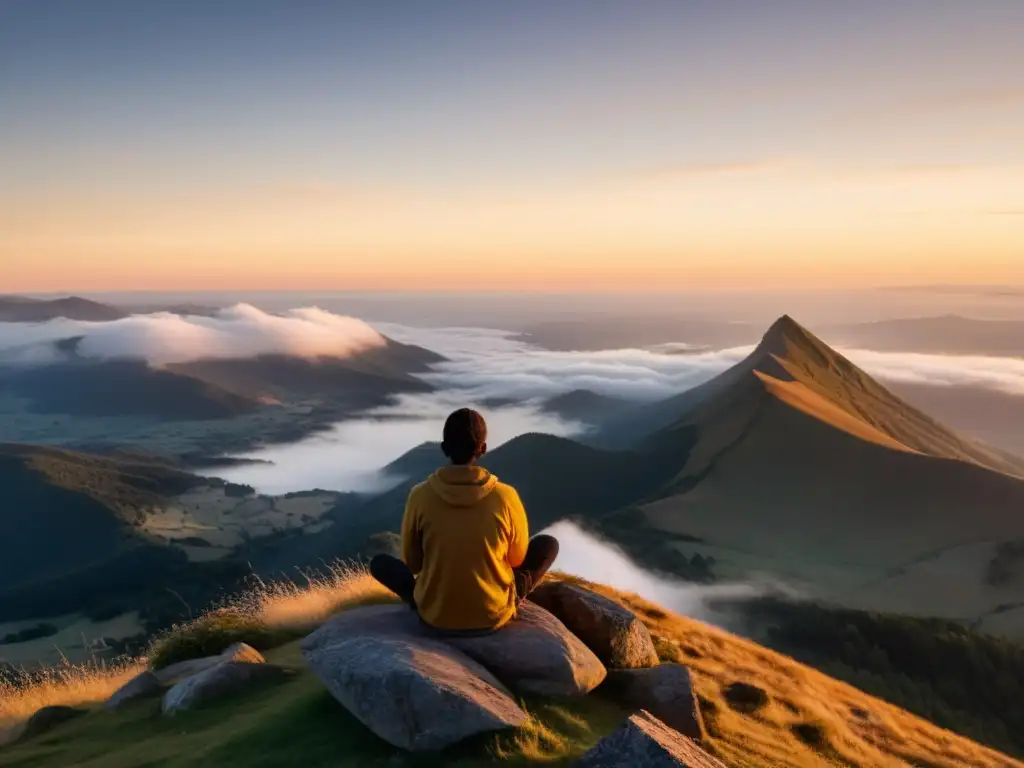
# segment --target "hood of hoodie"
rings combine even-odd
[[[475,466],[446,466],[435,471],[428,479],[428,484],[446,503],[460,507],[469,507],[479,502],[494,490],[498,481],[497,477],[481,467]]]

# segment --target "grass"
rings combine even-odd
[[[117,713],[98,712],[76,719],[30,741],[0,749],[0,765],[18,767],[140,768],[206,766],[332,765],[341,768],[393,765],[397,754],[402,766],[567,765],[621,723],[626,714],[598,692],[574,701],[523,700],[522,705],[531,716],[524,728],[478,737],[438,755],[406,755],[383,743],[336,702],[303,664],[297,639],[266,651],[267,660],[298,671],[292,678],[168,718],[159,716],[159,700],[138,702]],[[688,665],[710,738],[706,748],[731,768],[805,768],[840,765],[867,768],[911,765],[932,768],[1024,768],[1021,763],[940,728],[754,643],[667,611],[636,596],[573,579],[634,610],[650,628],[661,659]],[[392,598],[359,569],[342,566],[302,584],[261,585],[232,609],[279,639],[301,635],[335,611]],[[142,668],[137,661],[116,671],[84,670],[79,681],[71,674],[63,683],[17,693],[23,717],[34,703],[100,703],[121,682]],[[220,622],[204,617],[163,638],[185,648],[204,632],[203,651],[228,639],[214,640]],[[763,690],[767,701],[756,709],[734,710],[724,693],[735,683],[749,683]]]
[[[327,765],[356,768],[388,764],[398,751],[378,739],[337,703],[302,665],[297,641],[267,653],[268,661],[299,670],[299,675],[285,683],[267,687],[168,718],[160,717],[158,700],[139,702],[116,713],[97,713],[68,723],[48,734],[0,752],[0,765],[24,768],[31,766],[75,766],[79,768],[182,768],[186,766],[212,766],[256,768],[286,765]],[[570,705],[526,700],[522,703],[533,716],[523,729],[480,737],[444,753],[443,763],[436,755],[408,756],[403,766],[484,766],[499,761],[510,766],[543,764],[566,765],[619,723],[624,714],[609,702],[595,696]]]
[[[790,658],[706,624],[668,612],[642,598],[583,581],[586,586],[635,611],[649,627],[662,660],[682,663],[689,667],[706,726],[711,737],[711,751],[730,768],[803,768],[834,765],[868,768],[911,765],[932,768],[1021,768],[1024,764],[942,728],[803,665]],[[749,683],[767,692],[767,705],[747,714],[732,709],[725,696],[729,686],[736,682]]]
[[[149,650],[148,657],[151,668],[159,669],[180,661],[219,654],[235,643],[244,642],[261,651],[276,647],[307,634],[336,612],[360,605],[392,601],[396,598],[372,578],[365,568],[349,563],[338,562],[328,566],[325,571],[302,575],[302,583],[292,581],[266,582],[257,580],[251,591],[187,623],[174,626],[156,639]]]
[[[13,681],[0,677],[0,744],[16,736],[22,724],[35,712],[44,707],[58,705],[72,706],[89,705],[106,700],[115,691],[145,668],[145,662],[137,659],[125,659],[109,664],[74,664],[66,663],[61,666],[44,670],[29,677],[23,675]],[[1,755],[0,764],[4,764]]]

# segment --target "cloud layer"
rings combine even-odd
[[[613,544],[582,530],[571,522],[561,521],[542,531],[553,535],[560,541],[559,555],[554,568],[593,581],[612,585],[621,590],[631,592],[683,615],[722,625],[730,618],[711,606],[711,602],[718,604],[741,602],[769,594],[784,594],[792,597],[796,594],[784,584],[771,582],[728,582],[709,585],[700,585],[664,578],[640,567]]]
[[[440,442],[444,421],[451,411],[466,404],[465,399],[453,392],[439,392],[431,394],[403,396],[393,405],[376,409],[365,417],[341,422],[329,430],[292,444],[269,446],[242,456],[273,462],[212,469],[208,472],[233,482],[249,484],[263,493],[277,494],[314,488],[365,493],[379,493],[408,478],[383,474],[381,469],[424,441]],[[492,408],[478,406],[488,423],[488,446],[494,448],[524,433],[541,432],[562,436],[571,436],[583,430],[583,425],[565,421],[527,404]],[[443,454],[437,452],[437,465],[444,463]]]
[[[262,354],[279,353],[310,357],[317,356],[343,357],[384,343],[381,335],[360,319],[336,315],[316,308],[293,309],[279,315],[270,314],[244,303],[219,311],[214,317],[184,316],[168,313],[137,315],[109,322],[84,322],[61,319],[43,323],[0,323],[0,359],[28,362],[47,362],[58,357],[51,343],[64,338],[82,336],[78,351],[87,357],[106,358],[130,357],[145,359],[155,365],[174,363],[204,358],[245,358]]]
[[[593,352],[561,352],[545,350],[523,342],[510,332],[466,328],[424,329],[382,324],[377,327],[390,336],[437,350],[450,359],[429,376],[440,386],[460,389],[472,396],[530,398],[545,397],[579,388],[591,389],[602,394],[645,400],[664,398],[702,383],[743,359],[754,347],[688,352],[686,346],[664,345],[649,349],[628,349]],[[947,386],[976,386],[1024,396],[1024,358],[960,356],[875,351],[851,348],[838,350],[870,374],[886,381]]]

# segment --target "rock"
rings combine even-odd
[[[107,711],[115,711],[128,702],[139,699],[153,697],[163,692],[164,686],[153,672],[147,670],[139,674],[116,691],[107,701],[104,706]]]
[[[225,661],[189,677],[174,686],[164,694],[162,705],[163,714],[172,714],[178,711],[188,710],[212,700],[235,693],[257,684],[265,682],[278,682],[289,676],[288,671],[275,665],[232,661]]]
[[[312,671],[338,701],[376,735],[397,747],[416,752],[437,750],[481,733],[524,725],[528,718],[492,673],[457,649],[427,634],[414,614],[404,606],[383,605],[349,610],[330,620],[302,642],[303,655]]]
[[[300,647],[304,653],[313,651],[322,646],[358,636],[419,636],[429,639],[438,639],[428,637],[428,629],[419,619],[415,611],[405,604],[384,604],[347,610],[336,615],[301,641]]]
[[[50,730],[58,725],[88,713],[86,709],[57,705],[42,708],[38,710],[29,718],[17,740],[22,741],[37,736]]]
[[[649,632],[639,617],[617,603],[582,587],[564,582],[553,582],[541,586],[532,593],[529,599],[552,613],[589,647],[608,668],[619,669],[645,668],[656,665],[659,659]]]
[[[692,689],[689,671],[683,664],[664,663],[654,668],[631,670],[613,670],[601,691],[607,690],[618,703],[632,710],[644,710],[689,738],[700,741],[706,737],[697,700]]]
[[[726,687],[723,692],[724,697],[729,706],[734,710],[746,714],[751,714],[767,705],[769,701],[769,696],[764,690],[752,684],[741,682],[735,682]]]
[[[624,766],[635,768],[727,768],[722,763],[704,751],[688,738],[675,731],[647,712],[641,712],[631,716],[623,726],[601,741],[574,764],[574,768],[620,768]]]
[[[154,672],[160,683],[165,685],[179,682],[224,662],[229,661],[241,663],[260,664],[265,663],[265,659],[259,651],[244,643],[235,643],[219,655],[186,660],[170,665]]]
[[[605,667],[593,652],[550,613],[539,606],[524,602],[511,622],[495,633],[474,638],[443,638],[449,643],[483,665],[502,681],[518,692],[545,696],[570,697],[585,695],[602,683],[606,675]]]

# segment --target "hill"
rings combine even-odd
[[[414,375],[428,370],[431,364],[443,361],[443,357],[423,348],[386,339],[383,346],[365,350],[344,358],[325,357],[309,358],[284,355],[265,355],[242,359],[206,359],[166,366],[169,371],[207,383],[244,397],[272,399],[282,401],[302,399],[320,399],[353,410],[385,404],[394,394],[432,391],[433,387]]]
[[[4,765],[45,767],[69,765],[127,768],[148,765],[180,766],[325,765],[339,766],[404,765],[568,765],[621,723],[627,714],[601,688],[585,698],[553,701],[533,697],[521,701],[532,717],[521,729],[480,738],[436,754],[410,755],[392,749],[355,720],[329,694],[304,665],[297,645],[283,629],[308,631],[309,605],[322,606],[322,599],[310,600],[310,589],[297,588],[276,599],[250,601],[249,625],[275,628],[280,639],[261,642],[268,660],[294,672],[286,681],[245,692],[200,709],[167,718],[158,716],[159,700],[140,700],[114,713],[97,711],[62,725],[48,735],[0,748]],[[940,768],[1019,768],[1020,763],[763,647],[641,599],[591,583],[587,586],[637,613],[652,634],[661,660],[688,666],[709,735],[703,746],[730,768],[815,768],[839,764],[875,768],[910,764]],[[0,702],[0,728],[31,713],[33,703],[88,705],[97,710],[114,688],[143,666],[138,664],[98,673],[84,684],[16,692]],[[334,585],[327,600],[337,611],[380,599],[379,589],[364,577],[353,573]],[[761,706],[747,707],[729,693],[736,683],[751,685],[764,696]],[[288,616],[285,626],[272,617]],[[327,617],[318,613],[312,626]],[[216,618],[206,625],[216,631]]]
[[[35,412],[94,417],[144,416],[162,420],[193,420],[226,419],[256,411],[259,405],[254,399],[231,392],[214,384],[164,369],[151,367],[143,360],[75,360],[39,366],[7,366],[0,369],[0,387],[28,400]]]
[[[760,571],[791,581],[816,597],[854,607],[980,622],[1024,601],[1024,579],[1016,576],[995,586],[987,581],[986,569],[1004,548],[1024,537],[1024,484],[1018,476],[1022,462],[962,437],[902,401],[790,319],[781,318],[747,359],[709,382],[674,399],[675,420],[641,440],[638,450],[655,455],[686,452],[681,470],[648,501],[605,517],[599,524],[609,535],[657,540],[676,538],[675,546],[685,553],[715,557],[718,575],[741,577]],[[999,621],[1003,631],[1024,632],[1024,621]]]
[[[37,621],[68,614],[107,619],[134,611],[145,628],[156,629],[180,619],[190,611],[189,605],[202,605],[235,588],[252,572],[243,558],[236,556],[236,549],[245,542],[289,530],[316,529],[324,512],[336,504],[340,494],[315,491],[281,497],[256,496],[252,489],[190,474],[143,455],[102,456],[39,446],[0,444],[0,622]],[[12,650],[0,639],[0,658],[9,657]],[[16,648],[25,661],[39,660]]]
[[[184,492],[197,481],[194,477],[157,464],[106,459],[58,449],[0,444],[0,505],[3,534],[0,538],[0,615],[6,620],[50,615],[98,605],[108,596],[132,587],[137,579],[160,579],[185,562],[185,556],[140,534],[137,527],[148,510],[172,494]]]
[[[40,299],[12,296],[0,296],[0,322],[43,322],[60,318],[79,321],[100,322],[121,319],[129,314],[123,310],[113,306],[74,296],[60,299]]]
[[[579,421],[586,423],[597,423],[606,420],[613,415],[630,407],[630,401],[622,398],[605,396],[586,389],[578,389],[552,397],[542,403],[542,409],[547,412],[556,414],[564,419]]]

